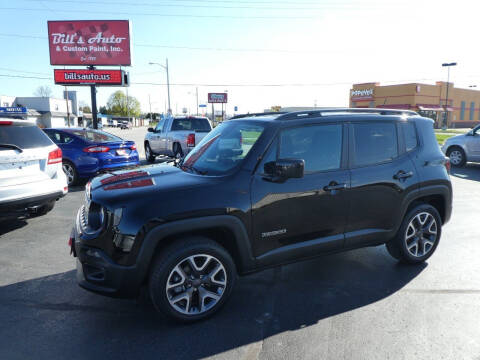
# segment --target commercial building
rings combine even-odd
[[[457,128],[467,128],[472,127],[480,123],[480,91],[471,89],[455,88],[453,83],[450,82],[448,88],[448,104],[447,101],[447,83],[438,81],[435,85],[427,84],[415,83],[391,85],[381,85],[378,83],[372,83],[354,84],[351,89],[349,99],[350,107],[359,108],[384,108],[407,109],[419,112],[421,115],[432,118],[435,122],[435,127],[443,127],[445,120],[445,113],[447,114],[446,123],[446,127]]]
[[[36,122],[39,127],[64,127],[77,125],[78,109],[75,92],[69,92],[68,108],[66,99],[59,99],[48,97],[24,97],[6,96],[0,95],[0,117],[10,117],[28,119]],[[70,122],[68,122],[68,114],[70,117]]]

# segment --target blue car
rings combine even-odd
[[[124,167],[135,166],[139,164],[139,156],[135,142],[126,140],[106,132],[97,130],[80,128],[48,128],[43,131],[62,149],[63,159],[63,170],[67,176],[68,186],[73,185],[78,182],[80,178],[90,178],[101,172]]]

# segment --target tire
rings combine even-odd
[[[145,153],[147,162],[151,163],[155,162],[155,159],[156,157],[150,147],[149,142],[145,142],[144,149],[145,147]]]
[[[175,143],[173,148],[173,152],[175,160],[181,160],[183,157],[183,152],[181,146],[177,143]]]
[[[62,168],[67,178],[67,182],[68,186],[72,186],[78,183],[78,173],[76,168],[74,164],[71,162],[67,160],[63,160],[62,163]]]
[[[466,160],[466,155],[464,151],[461,147],[455,146],[453,146],[449,148],[447,152],[447,156],[450,158],[450,162],[452,166],[458,167],[462,167],[466,164],[467,158]]]
[[[231,293],[237,276],[234,262],[228,252],[217,243],[207,238],[197,236],[178,241],[164,250],[155,258],[149,278],[149,290],[151,299],[156,310],[177,321],[188,323],[204,319],[213,315],[223,306]],[[194,259],[195,268],[192,264],[188,259]]]
[[[421,263],[428,259],[435,251],[439,243],[441,236],[441,229],[442,223],[441,218],[436,208],[428,204],[419,204],[406,214],[397,234],[393,239],[386,243],[387,249],[391,256],[400,261],[412,264],[416,264]]]
[[[30,216],[34,217],[41,216],[45,215],[53,209],[55,205],[56,201],[57,200],[53,200],[35,210],[37,211]]]

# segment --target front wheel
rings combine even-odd
[[[152,302],[157,310],[178,321],[191,322],[207,318],[219,310],[231,293],[236,279],[236,271],[234,262],[228,252],[216,242],[204,237],[193,237],[178,242],[169,247],[157,256],[149,280],[149,288]]]
[[[451,164],[456,167],[461,167],[465,165],[466,161],[466,155],[463,149],[459,147],[455,146],[456,147],[451,147],[447,152],[447,156],[449,157],[450,161]]]
[[[151,148],[148,142],[146,142],[145,145],[145,150],[146,160],[150,163],[156,162],[155,161],[155,159],[156,157],[151,149]]]
[[[401,261],[414,264],[423,262],[429,258],[435,251],[440,240],[442,223],[441,218],[436,208],[428,204],[420,204],[407,213],[396,236],[386,244],[388,252],[395,258]]]

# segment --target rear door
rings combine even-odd
[[[56,148],[52,141],[35,125],[0,125],[0,187],[4,187],[29,183],[45,180],[54,174],[49,173],[49,167],[47,167],[48,157],[49,152]]]
[[[394,121],[383,120],[385,121],[370,121],[354,122],[350,124],[350,156],[349,156],[351,171],[350,208],[348,223],[346,231],[346,247],[354,247],[384,242],[394,235],[402,219],[404,204],[412,194],[418,190],[418,175],[413,162],[410,158],[410,152],[405,150],[405,142],[402,138],[400,143],[398,133],[404,130]],[[416,151],[414,147],[409,151]]]
[[[314,255],[323,252],[333,251],[343,247],[344,235],[348,212],[348,188],[350,184],[350,175],[346,165],[346,151],[343,140],[347,135],[342,124],[318,124],[284,129],[271,147],[254,176],[252,184],[252,212],[254,247],[254,252],[261,266]],[[305,163],[305,174],[303,178],[288,179],[284,182],[272,182],[264,173],[264,164],[281,158],[303,159]]]

